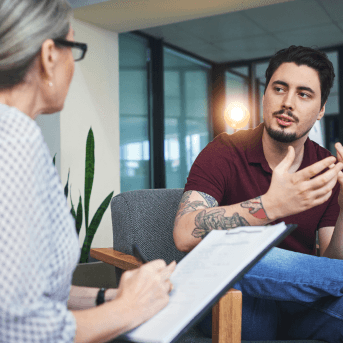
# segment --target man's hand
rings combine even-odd
[[[294,160],[295,156],[294,148],[289,145],[287,155],[277,166],[273,172],[271,183],[269,190],[263,197],[263,203],[269,218],[273,220],[302,212],[321,204],[328,200],[332,194],[332,190],[336,183],[339,176],[343,186],[343,174],[339,174],[343,167],[343,159],[341,158],[338,163],[334,165],[336,158],[332,156],[326,158],[306,168],[295,173],[289,173],[289,170]],[[332,167],[324,173],[318,176],[318,174],[332,165]],[[343,193],[342,195],[342,209],[343,207]],[[343,157],[343,148],[340,150]]]
[[[341,170],[338,174],[338,181],[340,185],[340,191],[338,199],[338,203],[342,211],[343,209],[343,173]],[[343,147],[341,143],[336,143],[335,146],[337,153],[337,159],[339,162],[343,162]]]

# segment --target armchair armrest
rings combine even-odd
[[[90,250],[90,256],[104,262],[123,270],[131,270],[139,267],[142,263],[137,259],[133,256],[117,251],[112,248],[96,248]]]
[[[230,289],[219,301],[212,309],[212,343],[241,343],[241,329],[242,307],[242,293],[238,290]],[[137,268],[143,264],[133,256],[123,253],[117,251],[112,248],[97,248],[90,250],[90,256],[104,262],[123,270],[129,270]]]

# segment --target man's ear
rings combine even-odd
[[[324,116],[325,110],[325,108],[326,102],[321,109],[318,115],[317,120],[319,120]]]
[[[47,39],[47,40],[43,42],[41,49],[40,56],[41,70],[43,81],[44,79],[47,83],[53,80],[55,66],[57,62],[58,57],[58,53],[55,44],[52,39]]]

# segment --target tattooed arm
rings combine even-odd
[[[328,157],[296,172],[290,172],[295,156],[294,148],[289,145],[287,154],[281,162],[274,168],[270,186],[267,192],[259,197],[240,203],[228,206],[219,206],[215,200],[208,195],[195,191],[186,192],[181,201],[174,225],[174,240],[177,248],[182,251],[191,251],[212,229],[223,230],[229,230],[239,226],[254,225],[264,225],[281,218],[300,213],[323,203],[329,199],[340,172],[343,168],[343,161],[335,164],[335,156]],[[329,239],[326,239],[326,246]],[[327,168],[329,169],[321,174]]]
[[[183,194],[175,220],[174,229],[174,240],[177,248],[182,251],[189,251],[195,247],[212,229],[223,230],[229,230],[240,226],[259,225],[265,225],[272,221],[268,217],[263,205],[261,197],[246,201],[239,204],[218,207],[218,202],[208,194],[196,191],[188,191]]]

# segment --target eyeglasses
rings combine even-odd
[[[83,60],[82,59],[84,58],[87,51],[87,44],[74,42],[63,39],[55,39],[53,40],[56,44],[72,48],[72,51],[75,63],[77,61]]]

